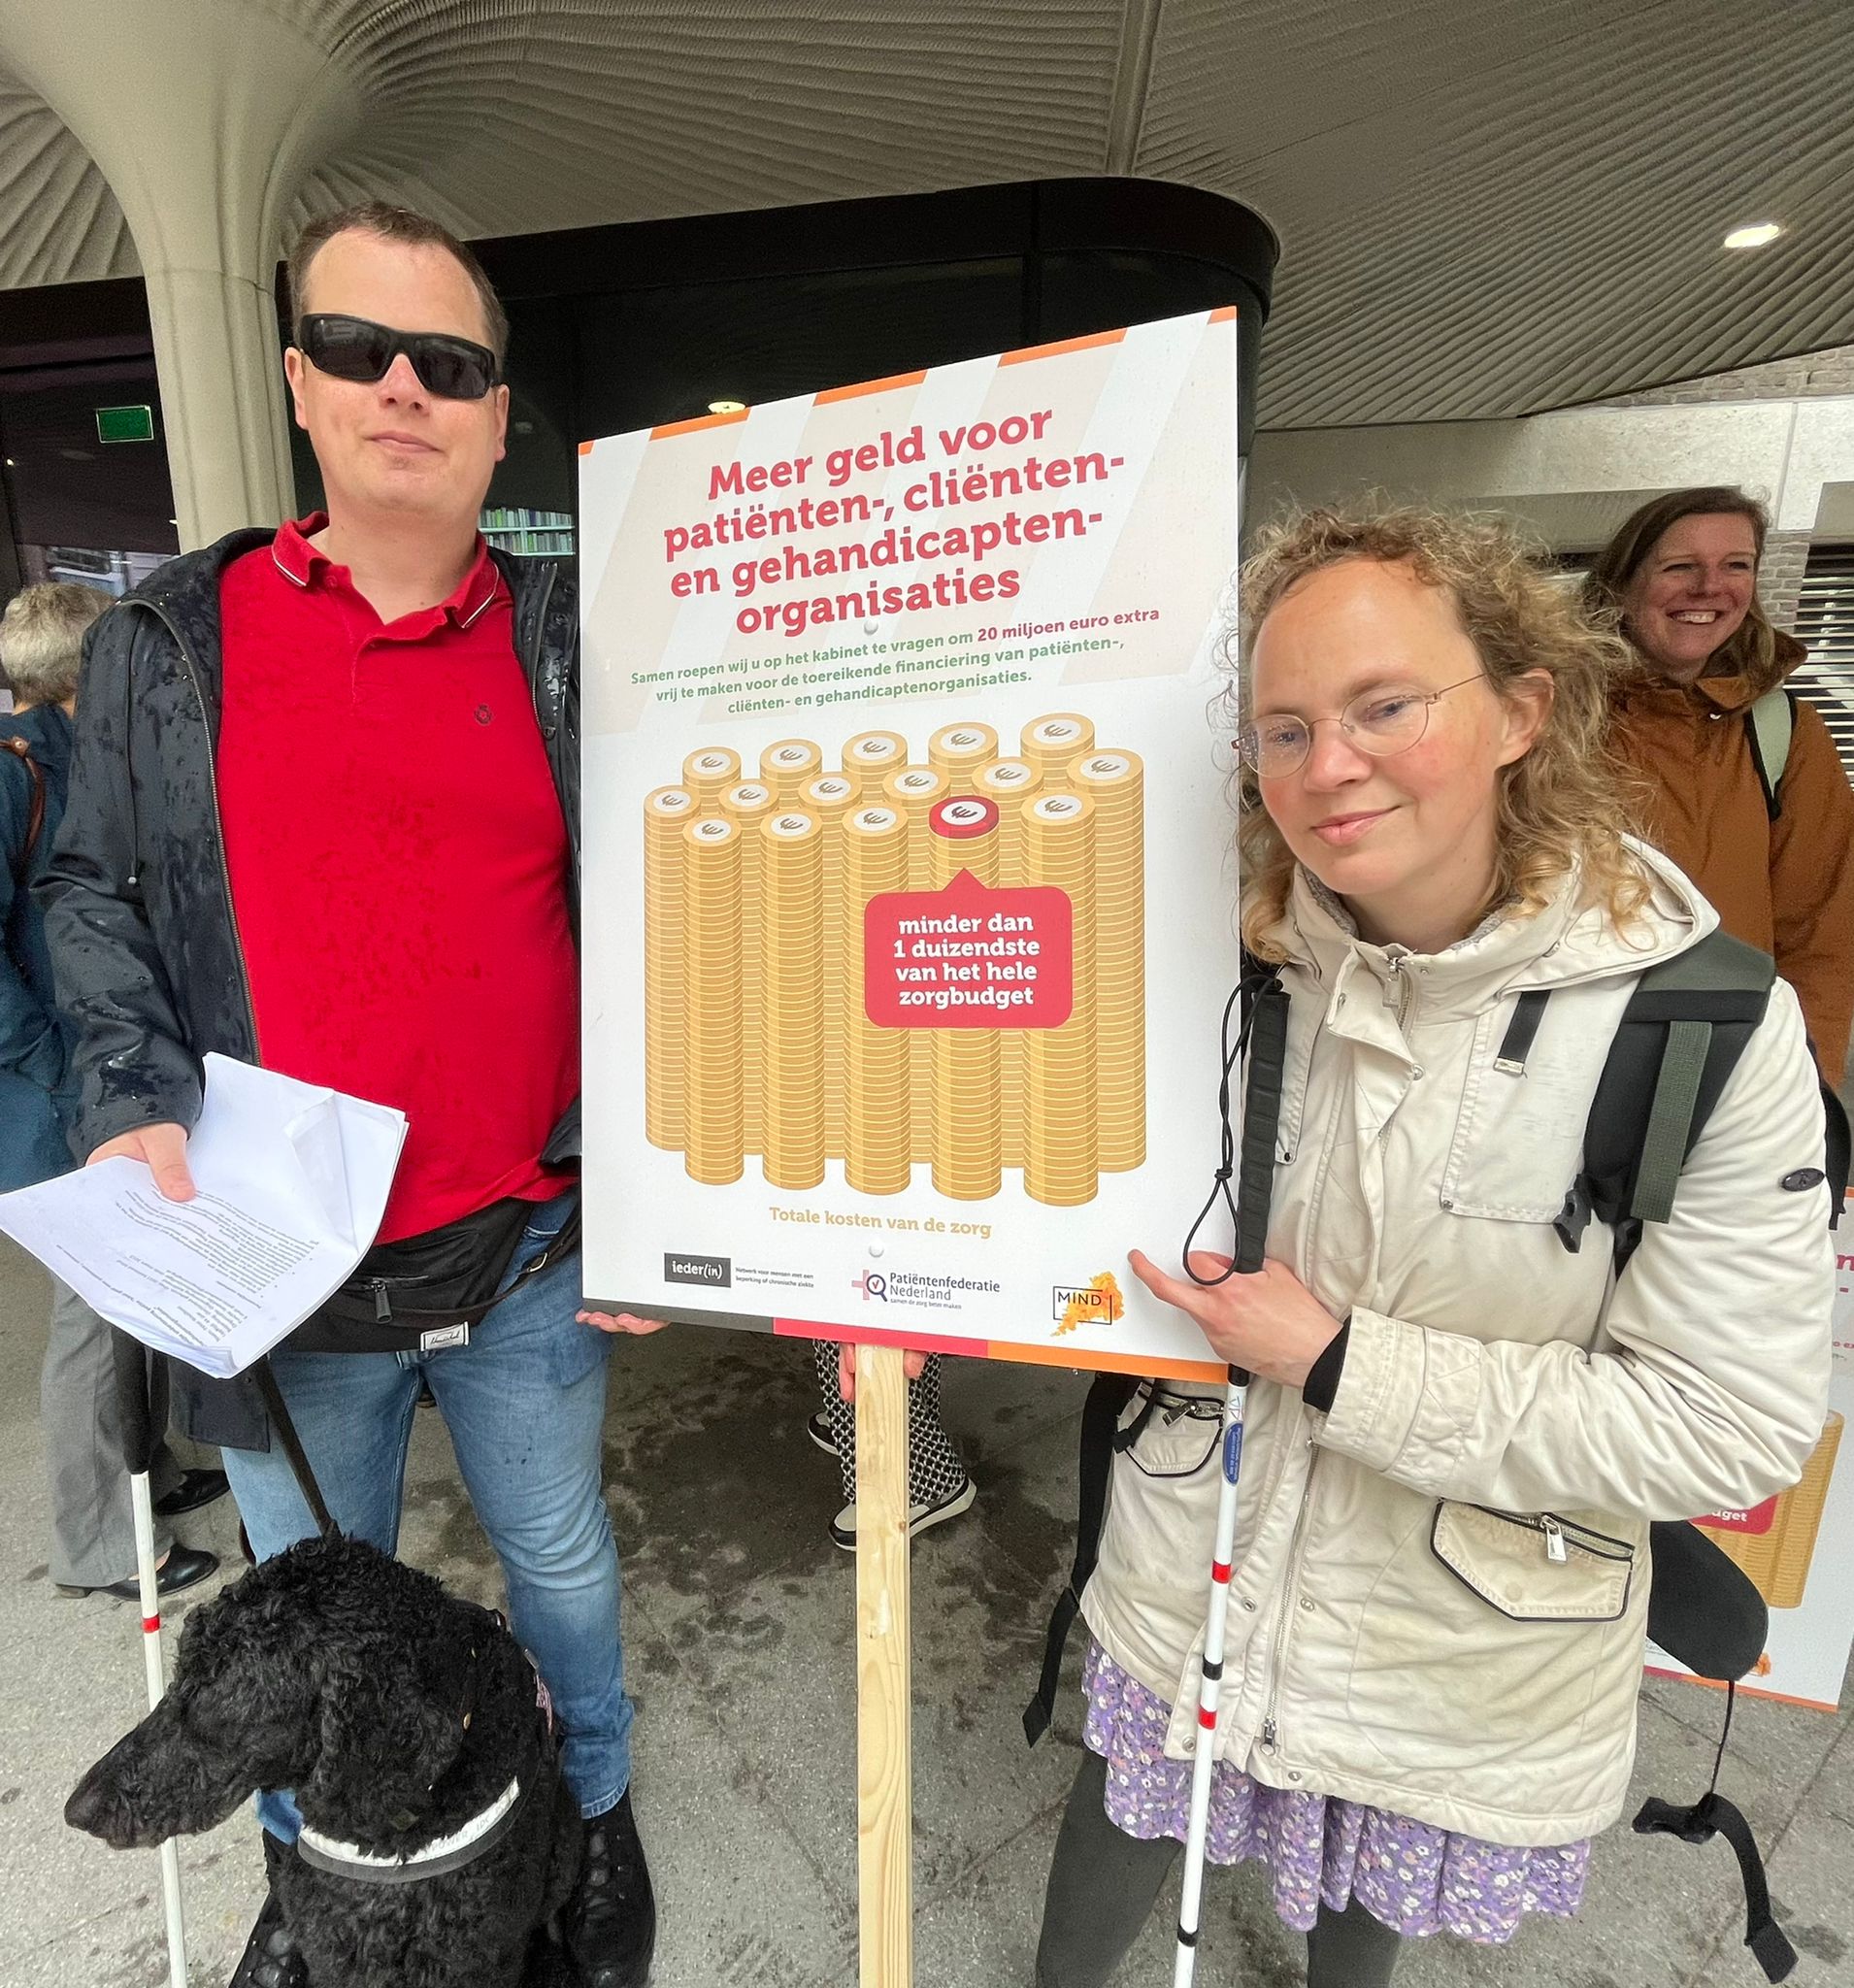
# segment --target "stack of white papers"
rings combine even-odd
[[[162,1197],[144,1162],[118,1157],[0,1197],[0,1231],[6,1232],[110,1321],[147,1344],[218,1378],[249,1367],[319,1307],[353,1272],[379,1229],[407,1129],[404,1113],[214,1054],[206,1055],[203,1111],[187,1144],[187,1163],[198,1192],[190,1203]]]

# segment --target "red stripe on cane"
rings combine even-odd
[[[1232,1564],[1224,1563],[1213,1563],[1212,1575],[1214,1581],[1221,1584],[1226,1584],[1231,1580],[1233,1571]]]
[[[151,1634],[158,1634],[161,1626],[161,1618],[157,1615],[144,1617],[142,1626],[145,1633]]]
[[[1216,1713],[1212,1710],[1201,1708],[1199,1712],[1199,1725],[1206,1730],[1214,1731],[1216,1723]]]

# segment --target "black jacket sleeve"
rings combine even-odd
[[[87,637],[78,698],[68,799],[46,876],[39,884],[60,1007],[79,1032],[74,1063],[82,1092],[75,1144],[84,1154],[125,1131],[157,1122],[177,1122],[190,1131],[202,1109],[201,1069],[187,1045],[153,931],[138,867],[136,788],[159,775],[153,761],[158,741],[138,737],[134,703],[136,647],[149,617],[121,605],[100,616]]]

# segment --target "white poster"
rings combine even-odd
[[[953,1351],[1179,1375],[1221,1376],[1195,1326],[1146,1295],[1124,1268],[1131,1245],[1174,1260],[1217,1166],[1219,1025],[1237,972],[1227,691],[1238,486],[1235,312],[1216,311],[582,445],[586,1293],[593,1303],[813,1337],[888,1338]]]

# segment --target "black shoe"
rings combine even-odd
[[[189,1548],[176,1543],[156,1573],[157,1597],[164,1598],[192,1586],[208,1578],[217,1571],[219,1563],[215,1555],[204,1549]],[[122,1581],[76,1591],[82,1593],[102,1593],[133,1602],[140,1600],[139,1578],[132,1577]]]
[[[586,1988],[643,1988],[647,1981],[656,1932],[656,1911],[652,1888],[628,1792],[613,1808],[584,1822],[584,1853],[579,1876],[564,1914],[564,1941]]]
[[[153,1509],[159,1515],[170,1518],[182,1515],[212,1504],[226,1493],[229,1487],[227,1475],[221,1470],[185,1470],[175,1488],[154,1502]]]
[[[837,1442],[833,1432],[831,1418],[827,1412],[819,1411],[810,1415],[807,1424],[807,1432],[811,1441],[819,1448],[834,1457],[839,1454]]]
[[[274,1890],[269,1892],[227,1988],[310,1988],[307,1964],[285,1924]],[[266,1830],[264,1845],[267,1873],[273,1881],[279,1862],[292,1851]]]

